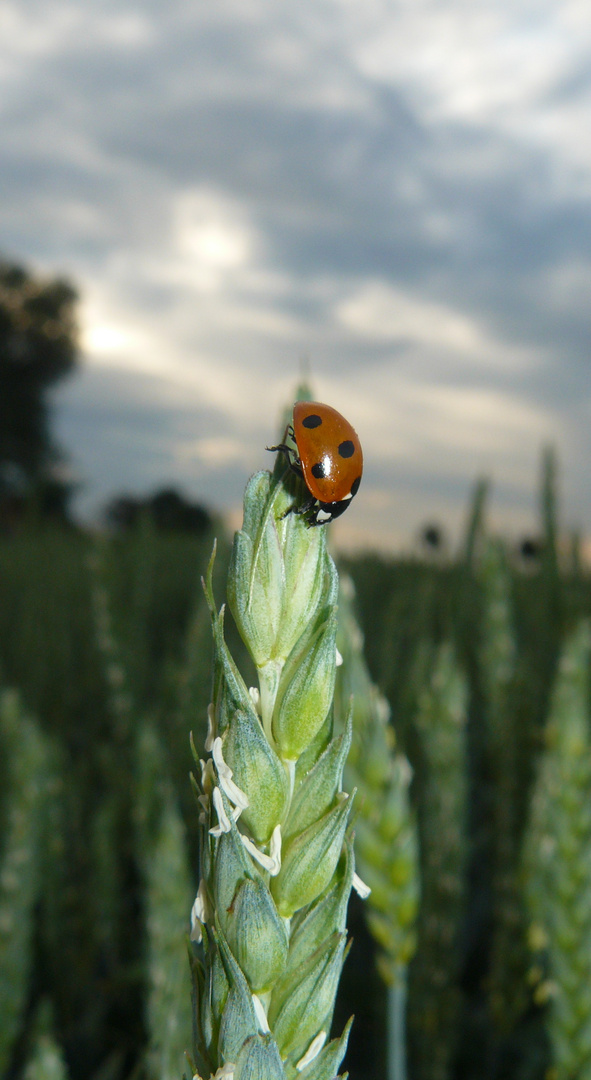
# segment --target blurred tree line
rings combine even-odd
[[[25,506],[35,504],[41,514],[67,519],[71,484],[59,473],[65,458],[51,435],[49,391],[63,378],[74,371],[78,356],[75,310],[77,294],[74,288],[63,278],[47,279],[33,274],[19,265],[2,260],[0,264],[0,522],[6,529],[21,515]]]

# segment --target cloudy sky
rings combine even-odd
[[[591,17],[588,0],[166,0],[3,0],[0,10],[0,251],[44,272],[67,274],[79,288],[83,354],[82,371],[55,396],[59,437],[84,485],[78,507],[88,516],[114,491],[146,492],[169,482],[236,518],[248,473],[266,465],[264,445],[275,437],[280,409],[292,398],[302,358],[309,358],[315,395],[347,414],[363,441],[367,468],[359,496],[335,529],[337,543],[395,549],[408,547],[422,522],[436,520],[458,535],[474,480],[485,472],[494,480],[493,523],[514,535],[534,527],[540,452],[549,441],[560,451],[562,523],[591,532]]]

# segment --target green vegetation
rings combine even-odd
[[[539,548],[520,555],[486,533],[486,485],[476,489],[461,555],[456,560],[363,558],[343,560],[341,579],[352,581],[340,606],[334,730],[345,745],[352,692],[352,742],[343,788],[358,788],[352,815],[358,874],[374,890],[366,901],[354,896],[346,919],[353,939],[337,998],[332,1038],[355,1016],[344,1066],[355,1080],[406,1074],[407,1080],[569,1080],[589,1076],[591,924],[589,902],[591,755],[588,682],[591,587],[575,544],[570,551],[556,521],[555,462],[548,452],[543,459]],[[211,689],[211,617],[199,580],[208,565],[214,535],[160,530],[143,515],[126,532],[97,540],[67,529],[28,527],[0,538],[0,1076],[15,1080],[44,1075],[75,1080],[153,1080],[189,1074],[191,1008],[187,953],[190,911],[199,883],[199,810],[190,788],[190,730],[199,749],[206,743],[208,704],[228,691]],[[236,589],[223,623],[228,648],[247,687],[262,673],[263,710],[269,712],[276,689],[263,626],[250,627]],[[294,709],[314,681],[313,665],[295,693],[283,689],[272,735],[287,758],[298,757],[302,779],[320,751],[312,716],[304,745],[293,723]],[[397,1041],[405,1025],[409,1052],[387,1061],[387,983],[408,991],[396,998]],[[270,795],[260,806],[253,797],[245,828],[263,848],[279,810]],[[287,919],[303,886],[288,875],[266,889]],[[231,545],[219,531],[212,592],[224,596]],[[240,946],[250,979],[262,985],[259,959]],[[292,1022],[279,1037],[293,1043],[294,1069],[315,1034],[301,1051]],[[239,724],[228,739],[237,762],[241,754]],[[218,1067],[213,1058],[200,1071],[206,1077]],[[257,1064],[242,1054],[244,1076]],[[269,1016],[278,1023],[280,1008],[269,1004]],[[308,813],[302,797],[293,814]]]
[[[560,661],[545,737],[545,747],[538,766],[524,851],[525,890],[530,923],[529,942],[534,961],[528,975],[538,1004],[547,1006],[547,1030],[556,1080],[576,1077],[585,1080],[591,1076],[591,1029],[589,1025],[591,952],[591,738],[589,727],[589,666],[591,639],[589,624],[582,622],[566,643]]]
[[[23,516],[33,519],[39,517],[67,520],[67,505],[71,486],[60,473],[61,454],[50,433],[48,392],[57,382],[72,372],[77,361],[76,293],[69,283],[61,279],[45,279],[31,273],[23,267],[0,260],[0,530],[13,528]]]
[[[434,653],[424,647],[417,661],[423,672],[417,706],[416,721],[421,766],[418,770],[417,793],[422,891],[416,957],[411,972],[409,1030],[411,1074],[430,1080],[447,1080],[457,1046],[459,1013],[461,1001],[459,983],[461,951],[459,947],[464,905],[466,860],[468,851],[466,839],[467,770],[466,757],[467,686],[456,660],[453,647],[446,641]]]
[[[332,1080],[346,1050],[350,1023],[330,1041],[335,996],[347,950],[346,914],[351,887],[357,883],[350,822],[355,793],[342,790],[343,771],[351,739],[351,723],[335,735],[332,720],[336,665],[338,574],[326,547],[326,530],[308,528],[303,517],[288,512],[294,498],[293,475],[280,457],[273,473],[261,472],[252,477],[245,492],[243,526],[234,539],[227,584],[228,604],[256,670],[256,684],[248,688],[225,642],[223,609],[218,612],[212,588],[213,554],[204,584],[211,616],[214,644],[213,686],[207,735],[194,784],[200,809],[200,879],[192,915],[195,1078],[229,1074],[243,1080]]]

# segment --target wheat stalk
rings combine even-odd
[[[212,620],[214,643],[213,699],[209,711],[209,730],[196,783],[202,831],[200,883],[192,915],[192,966],[194,986],[194,1076],[254,1080],[334,1080],[344,1055],[350,1023],[340,1038],[328,1041],[336,991],[347,950],[346,913],[351,886],[356,883],[350,820],[353,797],[342,790],[342,777],[351,731],[333,737],[332,705],[335,681],[338,577],[322,528],[308,529],[301,518],[289,512],[294,500],[294,481],[281,460],[272,475],[264,471],[252,477],[245,492],[243,528],[235,536],[227,589],[229,607],[256,668],[258,685],[248,688],[224,640],[224,610],[217,612],[212,591],[213,555],[204,585]]]

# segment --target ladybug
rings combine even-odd
[[[294,472],[303,479],[310,496],[303,505],[290,507],[288,513],[292,511],[305,516],[309,527],[326,524],[343,513],[358,490],[362,476],[363,454],[359,439],[352,425],[336,410],[330,406],[317,402],[297,401],[293,410],[293,423],[286,429],[297,449],[284,443],[267,448],[272,451],[281,451],[285,453]]]

